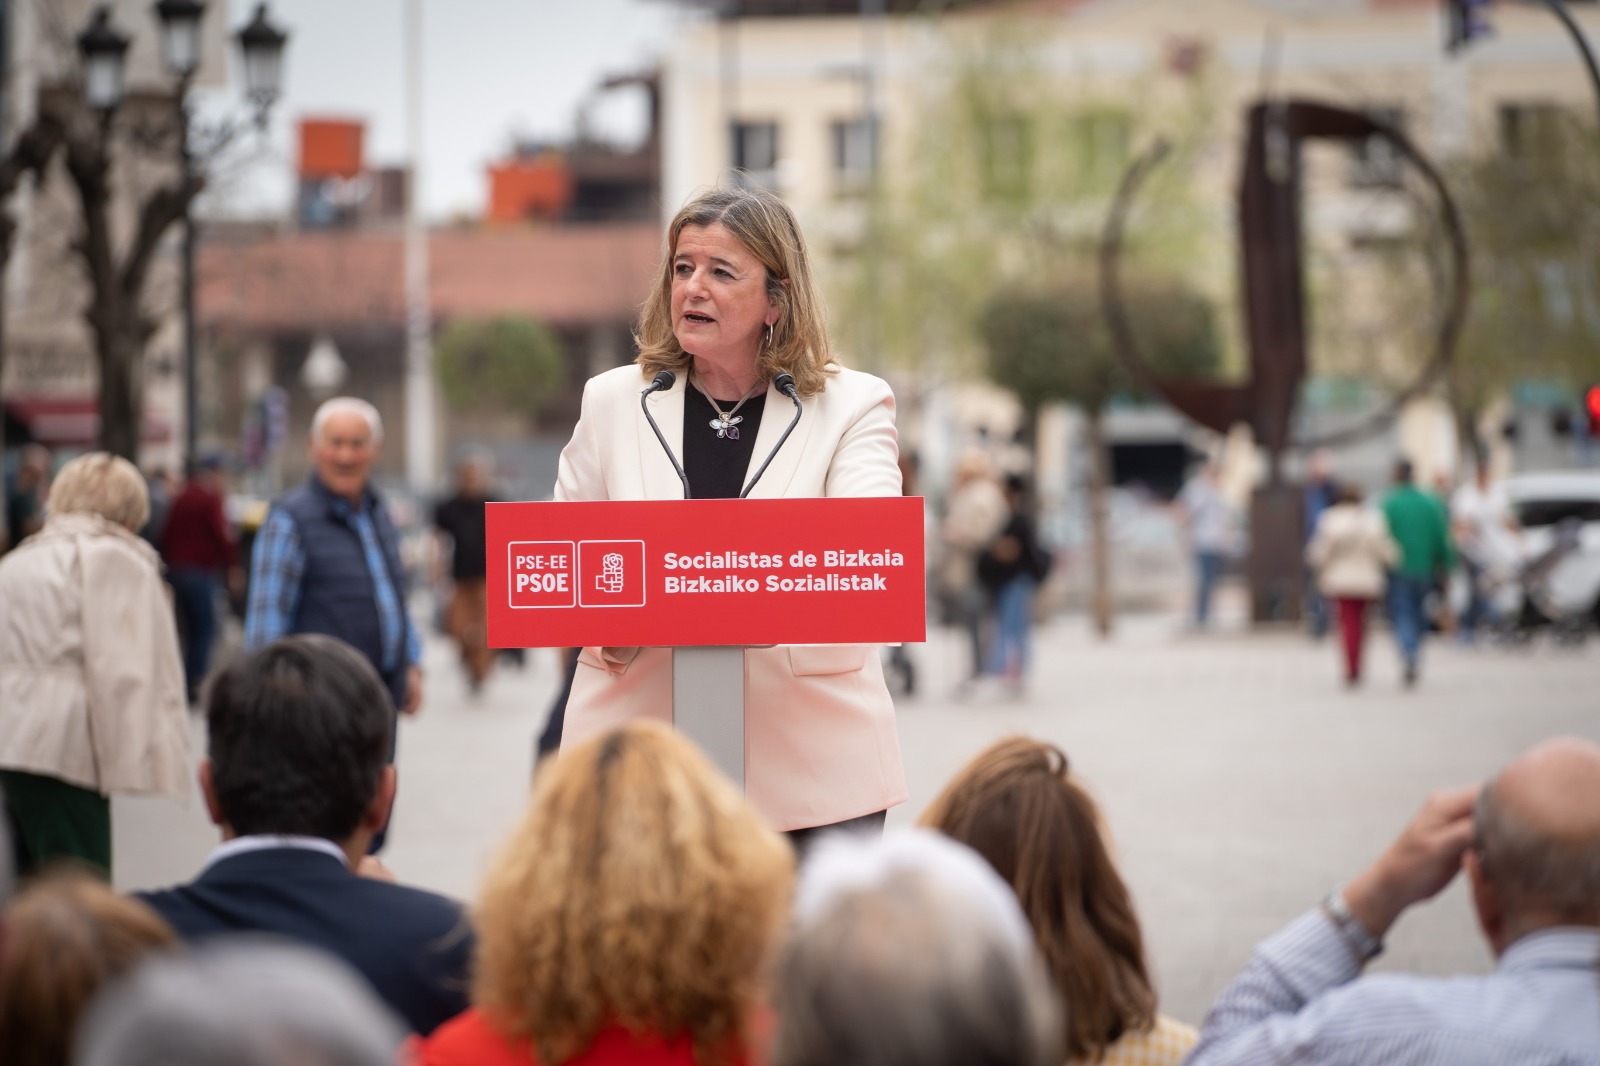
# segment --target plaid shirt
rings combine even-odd
[[[1600,1063],[1600,928],[1550,928],[1521,938],[1505,952],[1493,974],[1436,979],[1393,972],[1361,976],[1360,945],[1352,945],[1322,910],[1307,913],[1259,945],[1251,964],[1216,1000],[1187,1066],[1273,1066],[1292,1063],[1301,1066],[1381,1064],[1388,1066],[1589,1066]]]
[[[1092,1062],[1092,1066],[1178,1066],[1197,1042],[1197,1033],[1192,1027],[1163,1016],[1157,1016],[1155,1024],[1148,1032],[1126,1032],[1118,1041],[1105,1050],[1104,1057]],[[1091,1060],[1086,1060],[1082,1063],[1073,1062],[1070,1066],[1091,1066]]]
[[[306,557],[294,519],[275,507],[256,535],[252,556],[251,588],[246,620],[244,641],[246,650],[254,650],[292,632],[299,604]],[[406,610],[402,597],[388,577],[371,512],[377,501],[369,495],[369,504],[349,517],[360,538],[374,587],[383,647],[383,663],[373,664],[386,673],[395,669],[403,649],[406,665],[420,663],[422,641]],[[336,505],[349,514],[348,504],[341,500]]]

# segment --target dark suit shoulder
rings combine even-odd
[[[193,941],[237,933],[272,933],[322,949],[341,958],[369,979],[377,992],[418,1032],[424,1032],[464,1009],[475,938],[462,904],[431,891],[356,876],[335,857],[290,849],[270,849],[233,856],[216,863],[187,885],[135,895],[162,915],[183,939]]]

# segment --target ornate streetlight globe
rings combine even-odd
[[[257,6],[252,20],[237,33],[236,38],[244,57],[246,94],[263,114],[277,98],[281,89],[282,54],[288,35],[268,21],[265,2]]]
[[[109,114],[119,106],[125,95],[125,55],[130,39],[110,26],[110,9],[107,4],[97,8],[89,25],[77,38],[77,46],[82,66],[82,83],[84,98],[89,107],[104,114]]]
[[[204,0],[160,0],[153,6],[161,24],[163,60],[169,72],[180,79],[188,78],[200,66],[201,22],[205,7]]]

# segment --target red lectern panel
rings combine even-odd
[[[499,503],[487,507],[488,642],[494,647],[591,646],[682,646],[923,641],[926,628],[923,505],[920,497],[810,499]]]

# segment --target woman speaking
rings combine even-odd
[[[790,419],[791,401],[772,385],[775,376],[789,374],[805,405],[801,419],[748,495],[752,497],[899,496],[901,488],[892,391],[882,379],[841,367],[830,354],[824,318],[797,223],[788,207],[769,192],[721,186],[692,199],[670,223],[666,258],[639,321],[637,363],[605,372],[586,383],[579,422],[561,457],[555,499],[565,501],[672,499],[685,495],[685,486],[640,408],[640,392],[664,369],[675,381],[649,398],[651,412],[682,466],[693,498],[736,498],[782,436]],[[747,792],[774,829],[793,831],[840,825],[881,827],[887,808],[907,798],[892,705],[875,645],[795,645],[746,651]],[[579,657],[562,742],[572,744],[629,718],[671,716],[671,654],[663,648],[584,648]]]

